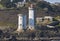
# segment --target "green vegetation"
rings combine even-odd
[[[15,27],[16,25],[17,24],[6,22],[0,22],[0,26],[8,26],[11,27],[9,26]]]
[[[56,20],[60,19],[60,16],[58,16],[54,19],[58,19]]]
[[[55,26],[59,26],[60,28],[60,23],[57,25]]]
[[[4,5],[0,4],[0,8],[3,8],[3,6]]]

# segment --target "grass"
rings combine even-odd
[[[0,22],[0,28],[1,30],[5,30],[10,28],[14,29],[18,29],[17,28],[16,24],[12,23],[4,22]]]
[[[0,4],[0,8],[3,8],[3,6],[4,5]]]
[[[60,23],[57,25],[55,26],[59,26],[60,28]]]
[[[16,25],[17,24],[5,22],[0,22],[0,26],[10,26],[15,27]]]

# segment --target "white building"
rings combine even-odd
[[[30,30],[34,29],[35,24],[34,21],[34,11],[32,3],[31,6],[29,8],[29,28]]]
[[[41,25],[46,25],[51,23],[52,21],[53,23],[53,17],[51,16],[46,16],[42,17],[36,17],[36,24]]]
[[[37,17],[36,19],[37,23],[38,21],[42,22],[43,21],[43,17]]]
[[[26,2],[26,0],[24,0],[21,2],[14,3],[17,5],[17,8],[22,7],[23,7]]]
[[[18,14],[18,26],[17,31],[19,32],[24,29],[26,29],[26,15]]]
[[[53,17],[51,16],[45,16],[44,19],[45,21],[46,19],[52,22],[53,21]]]

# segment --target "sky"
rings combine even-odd
[[[51,3],[59,2],[60,4],[60,0],[44,0]]]

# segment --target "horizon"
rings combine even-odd
[[[60,0],[44,0],[51,3],[55,3],[56,2],[60,3]]]

